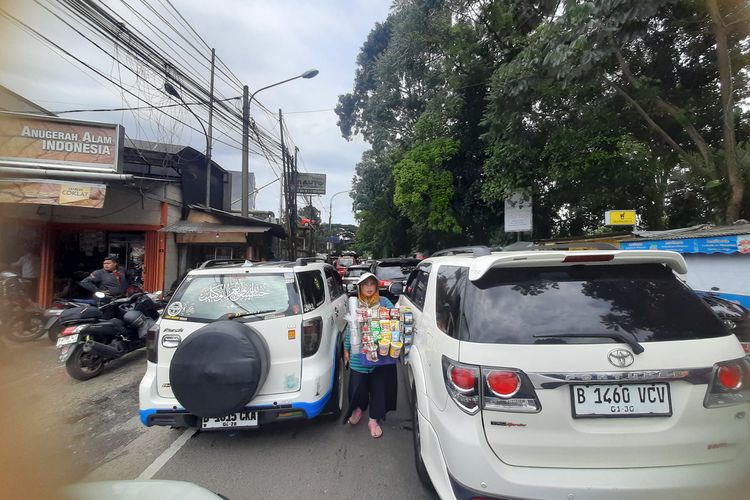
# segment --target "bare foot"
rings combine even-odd
[[[360,408],[356,408],[352,413],[348,421],[350,425],[356,425],[360,420],[362,415],[362,411]]]
[[[368,423],[368,427],[370,431],[371,436],[374,438],[378,438],[382,436],[382,430],[377,421],[378,420],[370,419]]]

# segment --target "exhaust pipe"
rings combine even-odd
[[[83,346],[84,352],[91,352],[103,358],[112,359],[119,358],[127,352],[123,349],[121,350],[115,347],[95,341],[87,341]]]

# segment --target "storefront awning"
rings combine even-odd
[[[248,225],[229,225],[217,223],[199,222],[191,222],[182,220],[164,227],[159,230],[161,232],[169,232],[181,234],[218,233],[264,233],[272,229],[269,227],[264,227]]]

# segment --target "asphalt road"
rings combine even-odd
[[[328,420],[281,422],[246,431],[196,432],[175,454],[164,453],[189,436],[182,430],[142,426],[138,418],[137,386],[145,370],[145,351],[135,352],[115,361],[97,378],[85,382],[73,381],[56,361],[57,351],[46,338],[27,344],[15,344],[0,338],[0,442],[0,480],[5,498],[54,498],[53,491],[61,485],[84,481],[146,477],[190,481],[234,499],[318,498],[339,499],[359,498],[432,499],[437,498],[422,488],[415,473],[409,408],[402,379],[397,412],[391,412],[383,426],[384,435],[376,441],[369,436],[365,418],[355,427]]]

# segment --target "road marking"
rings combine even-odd
[[[188,428],[159,456],[137,477],[137,480],[149,480],[183,447],[192,436],[198,432],[196,429]]]

